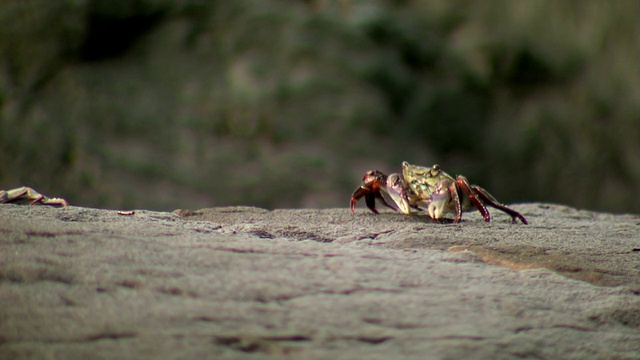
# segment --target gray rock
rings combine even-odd
[[[360,207],[354,216],[346,209],[269,211],[250,207],[219,208],[169,213],[138,210],[131,216],[108,210],[0,205],[0,358],[267,358],[272,357],[352,359],[360,358],[451,359],[464,358],[493,359],[549,358],[636,359],[640,353],[640,216],[588,212],[551,204],[515,205],[532,224],[512,224],[509,217],[494,210],[492,223],[485,223],[478,213],[464,214],[462,224],[438,224],[418,215],[408,217],[388,211],[377,216]]]

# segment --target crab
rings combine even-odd
[[[405,161],[402,165],[402,173],[395,173],[388,175],[376,170],[367,171],[364,175],[362,183],[352,194],[350,208],[354,214],[357,201],[363,197],[368,208],[375,213],[379,213],[376,207],[376,199],[380,201],[386,206],[407,215],[411,214],[411,208],[419,210],[425,210],[432,219],[443,221],[445,213],[454,213],[454,223],[459,223],[463,212],[479,210],[486,222],[490,222],[490,215],[485,205],[501,210],[511,216],[514,223],[519,219],[523,224],[528,224],[526,218],[520,213],[500,203],[487,191],[479,186],[470,184],[466,177],[460,175],[453,177],[440,169],[439,165],[427,167],[412,165]]]
[[[33,205],[46,205],[60,207],[64,207],[69,206],[68,202],[61,198],[49,198],[41,194],[32,188],[23,186],[21,187],[9,190],[0,190],[0,203],[28,204]]]

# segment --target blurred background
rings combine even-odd
[[[165,210],[247,204],[267,208],[346,207],[365,170],[399,171],[402,160],[427,166],[438,163],[450,174],[463,174],[505,203],[541,201],[611,212],[640,212],[640,1],[565,0],[412,0],[243,0],[225,1],[179,0],[0,0],[0,189],[29,185],[49,196],[62,196],[75,205],[105,208],[140,208]]]

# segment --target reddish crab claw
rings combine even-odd
[[[514,223],[518,220],[528,225],[526,218],[518,212],[500,203],[486,190],[476,185],[471,185],[464,176],[453,177],[442,171],[438,165],[427,167],[418,166],[403,162],[401,174],[392,174],[388,176],[377,170],[368,171],[364,176],[361,186],[355,190],[352,196],[350,205],[351,211],[355,213],[355,205],[360,198],[365,197],[366,206],[376,214],[375,202],[378,198],[384,205],[408,215],[411,207],[427,211],[431,219],[442,220],[445,213],[454,213],[454,224],[461,221],[462,213],[468,211],[479,210],[485,221],[490,222],[490,215],[485,205],[501,210],[511,216]]]
[[[375,200],[378,199],[382,201],[386,206],[394,208],[385,201],[381,194],[381,187],[385,186],[388,176],[376,170],[366,171],[363,177],[362,184],[353,192],[350,203],[350,208],[353,214],[355,211],[355,207],[358,200],[363,197],[365,198],[365,203],[370,210],[376,214],[379,213],[375,206]]]

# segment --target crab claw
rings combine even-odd
[[[406,193],[404,180],[401,174],[394,173],[388,176],[376,170],[372,170],[365,173],[361,186],[354,191],[351,199],[350,206],[352,213],[355,213],[355,208],[357,201],[364,196],[367,207],[373,212],[377,214],[379,213],[375,206],[376,199],[380,200],[384,205],[395,210],[406,214],[410,214],[410,204]]]
[[[379,213],[375,206],[375,202],[376,198],[382,201],[387,206],[393,208],[386,202],[381,193],[381,188],[386,186],[388,176],[377,170],[370,170],[365,173],[363,177],[362,184],[353,192],[350,203],[350,208],[353,214],[355,211],[355,207],[358,200],[363,197],[365,198],[365,202],[368,208],[373,212],[377,214]]]
[[[367,207],[373,212],[377,214],[379,213],[375,206],[375,202],[376,194],[370,190],[362,186],[355,190],[352,196],[350,203],[350,208],[352,213],[355,213],[355,207],[357,202],[360,198],[364,196]]]
[[[395,173],[387,176],[386,187],[386,191],[390,197],[397,206],[398,210],[407,215],[410,214],[410,207],[405,188],[404,181],[401,175]]]
[[[456,198],[460,202],[457,192],[452,192],[445,181],[439,181],[434,187],[434,189],[428,201],[421,203],[421,205],[426,205],[426,209],[430,217],[436,220],[441,218],[447,204],[453,199],[455,204]],[[460,220],[458,216],[460,212],[460,206],[456,206],[456,213],[457,217],[455,222],[459,222]]]

